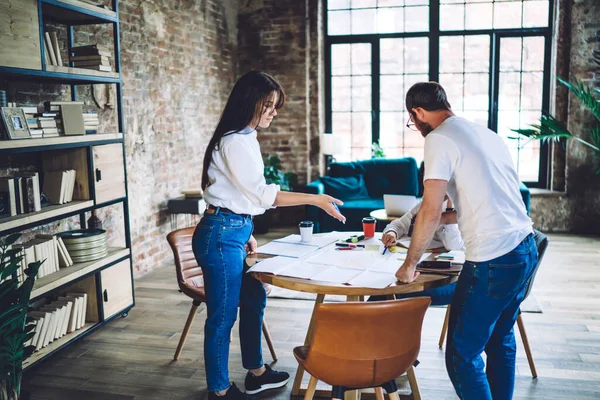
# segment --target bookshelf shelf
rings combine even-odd
[[[73,201],[69,203],[60,205],[52,205],[44,208],[40,211],[10,217],[0,220],[0,232],[12,230],[32,224],[40,224],[47,220],[48,220],[65,215],[76,213],[79,211],[92,207],[95,203],[91,200],[84,200],[82,201]]]
[[[42,0],[42,8],[44,16],[54,21],[66,24],[74,25],[93,24],[112,22],[117,22],[117,16],[116,12],[98,7],[92,5],[78,0]]]
[[[121,83],[120,75],[115,72],[106,72],[80,68],[73,68],[67,67],[46,65],[46,71],[21,68],[5,67],[0,66],[0,76],[6,76],[21,80],[51,82],[63,84],[82,84],[105,83]]]
[[[99,260],[83,263],[76,263],[70,267],[66,268],[62,268],[57,272],[51,274],[37,280],[34,285],[31,295],[32,300],[42,296],[51,291],[65,284],[101,269],[107,265],[129,256],[131,251],[127,248],[118,248],[109,248],[109,255]]]
[[[112,143],[117,143],[123,140],[123,133],[107,133],[103,134],[93,134],[74,136],[62,136],[51,138],[28,139],[14,140],[0,140],[0,155],[4,152],[16,153],[42,151],[58,148],[69,148]]]
[[[91,322],[85,324],[82,328],[77,330],[58,339],[49,344],[45,347],[34,353],[23,364],[23,369],[25,370],[38,362],[42,360],[54,352],[58,350],[68,343],[72,341],[86,333],[91,329],[95,327],[98,323]]]

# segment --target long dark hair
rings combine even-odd
[[[203,168],[201,186],[203,190],[209,186],[208,169],[212,161],[213,156],[213,152],[219,144],[221,139],[227,134],[238,132],[245,128],[254,120],[256,115],[261,116],[265,104],[273,92],[278,93],[278,98],[275,108],[278,109],[284,105],[285,99],[285,94],[280,84],[273,78],[269,75],[261,71],[250,71],[242,76],[233,87],[214,133],[206,149],[203,164]]]

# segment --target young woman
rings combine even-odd
[[[208,206],[194,233],[193,250],[196,258],[203,271],[205,284],[207,312],[204,347],[205,366],[210,399],[220,398],[250,399],[252,394],[284,386],[290,377],[288,373],[274,371],[262,361],[261,331],[266,298],[266,293],[262,283],[249,276],[243,269],[246,253],[254,253],[258,244],[251,234],[253,229],[252,217],[276,206],[289,206],[307,204],[318,206],[338,220],[345,220],[333,203],[344,204],[331,196],[281,192],[278,185],[273,184],[267,185],[264,177],[264,166],[255,129],[268,128],[284,102],[284,91],[276,81],[264,72],[252,71],[241,77],[234,86],[215,131],[207,147],[203,165],[202,186]],[[237,317],[238,305],[240,310],[239,330],[243,367],[248,370],[245,381],[246,393],[242,393],[234,384],[230,383],[228,373],[228,361],[231,329]]]

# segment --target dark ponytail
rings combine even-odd
[[[209,186],[208,169],[212,161],[213,155],[213,151],[218,148],[219,143],[224,136],[230,132],[238,132],[247,127],[256,117],[261,115],[265,104],[271,94],[274,92],[278,94],[278,100],[274,107],[278,109],[282,107],[285,101],[285,95],[281,85],[266,73],[259,71],[250,71],[242,76],[233,87],[214,133],[206,149],[203,162],[203,168],[201,186],[204,191]]]

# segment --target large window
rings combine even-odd
[[[414,82],[433,80],[440,82],[446,90],[455,113],[495,131],[505,139],[511,151],[521,179],[533,186],[546,186],[548,146],[538,141],[513,140],[512,129],[520,128],[536,122],[549,104],[552,0],[326,0],[326,129],[342,139],[336,160],[350,160],[370,158],[372,142],[378,142],[383,148],[387,157],[413,156],[419,163],[423,158],[423,139],[419,133],[405,127],[409,117],[404,106],[404,95]]]

